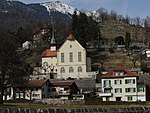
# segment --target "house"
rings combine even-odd
[[[38,99],[49,98],[50,81],[47,79],[43,79],[45,80],[30,80],[25,83],[26,84],[14,85],[13,86],[7,85],[7,86],[4,98],[5,100],[20,99],[24,99],[31,100]]]
[[[66,99],[72,99],[72,95],[75,94],[79,93],[79,89],[74,81],[58,81],[56,82],[52,82],[52,87],[50,89],[50,97],[56,98],[57,96],[57,98]]]
[[[4,92],[3,100],[9,100],[13,99],[13,91],[12,84],[8,81],[6,80],[4,83],[4,89],[5,87]]]
[[[146,101],[146,86],[143,84],[138,83],[138,74],[136,72],[132,72],[128,70],[121,67],[117,67],[119,68],[116,68],[107,72],[108,73],[104,74],[101,76],[102,90],[99,94],[103,101],[130,101],[128,102],[137,101]]]
[[[30,49],[31,45],[31,41],[25,41],[22,45],[22,49],[25,50],[26,49]]]
[[[50,85],[50,81],[47,79],[43,79],[45,80],[30,80],[28,83],[28,84],[26,92],[26,97],[24,98],[33,100],[35,99],[38,99],[49,98]]]

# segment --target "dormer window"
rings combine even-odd
[[[117,72],[115,72],[115,76],[119,76],[119,73]]]
[[[123,71],[113,71],[115,72],[115,76],[122,76],[126,73]]]

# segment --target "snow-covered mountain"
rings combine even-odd
[[[97,11],[92,11],[82,10],[78,10],[78,9],[68,5],[62,2],[58,1],[53,1],[49,2],[39,4],[43,6],[45,7],[46,7],[46,8],[50,15],[52,11],[53,12],[60,12],[60,13],[68,15],[70,18],[73,14],[75,10],[77,13],[78,16],[80,12],[84,12],[87,16],[92,16],[94,20],[95,18],[96,21],[100,21],[98,17],[100,16],[100,13]]]
[[[40,4],[45,7],[46,7],[47,10],[50,14],[52,11],[56,11],[64,14],[70,15],[74,15],[73,14],[76,9],[78,15],[80,11],[79,10],[64,3],[59,1],[51,1],[53,2],[48,2]]]
[[[1,21],[5,21],[4,22],[0,24],[0,27],[13,30],[18,29],[18,27],[28,25],[35,24],[39,22],[47,22],[51,23],[58,19],[59,17],[59,21],[60,19],[62,23],[69,23],[71,19],[74,12],[75,11],[76,11],[78,15],[80,12],[84,12],[85,11],[81,11],[76,8],[75,8],[64,3],[59,1],[47,2],[43,3],[27,4],[20,2],[22,1],[16,0],[0,0],[0,15]],[[88,16],[93,15],[93,13],[86,11],[86,13]]]

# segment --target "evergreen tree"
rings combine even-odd
[[[75,10],[73,15],[72,18],[72,22],[71,31],[73,35],[76,35],[77,23],[78,18],[76,10]]]
[[[130,42],[131,42],[131,38],[130,33],[126,32],[125,45],[126,50],[130,49],[129,48]]]
[[[99,31],[98,25],[96,21],[91,18],[93,17],[89,17],[89,21],[88,30],[87,35],[88,33],[88,40],[87,41],[97,40],[97,38],[100,38],[98,40],[100,40],[101,36],[100,29]]]
[[[76,31],[76,35],[75,36],[82,45],[82,46],[86,47],[86,43],[88,39],[88,33],[87,35],[88,31],[88,23],[89,25],[88,19],[85,13],[80,13],[80,14],[77,21],[77,27],[75,33]]]
[[[86,14],[81,12],[79,15],[80,16],[77,16],[76,11],[75,11],[73,15],[71,27],[72,29],[72,33],[81,44],[84,47],[88,46],[85,44],[90,41],[94,41],[92,40],[97,39],[97,37],[101,35],[100,32],[98,25],[98,24],[95,20],[94,21],[92,17],[88,17]]]

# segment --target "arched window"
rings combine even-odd
[[[82,67],[80,65],[78,68],[78,72],[82,72]]]
[[[69,67],[69,73],[73,73],[74,71],[73,67]]]
[[[60,68],[60,73],[65,73],[65,68],[63,67]]]

